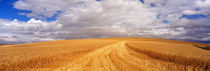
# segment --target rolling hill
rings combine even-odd
[[[208,44],[188,42],[171,40],[162,39],[142,38],[104,38],[100,39],[90,39],[68,40],[62,40],[46,42],[32,43],[24,44],[10,45],[6,45],[0,46],[0,71],[210,71],[210,50],[209,52],[210,45]]]

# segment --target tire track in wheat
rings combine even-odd
[[[125,41],[121,41],[123,42],[120,42],[110,45],[104,47],[93,52],[88,53],[87,55],[73,62],[69,63],[70,64],[64,67],[66,70],[77,71],[127,71],[131,70],[136,71],[143,71],[138,65],[125,59],[124,60],[125,56],[128,56],[129,59],[131,57],[127,51],[125,45],[124,47]]]
[[[63,67],[65,69],[62,71],[181,71],[190,70],[185,68],[187,66],[179,65],[175,64],[177,63],[171,62],[170,62],[154,58],[147,54],[137,52],[126,45],[126,41],[122,41],[106,46],[105,46],[99,49],[89,53],[83,57],[79,58],[79,59],[74,61]]]

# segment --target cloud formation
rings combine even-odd
[[[3,19],[0,19],[0,38],[1,42],[0,43],[6,44],[17,43],[33,42],[40,41],[46,41],[55,40],[56,38],[52,37],[54,36],[49,34],[56,32],[54,31],[59,31],[59,30],[62,26],[62,24],[58,24],[56,21],[52,22],[44,22],[40,20],[36,20],[33,18],[31,19],[27,22],[19,21],[16,19],[12,21]]]
[[[148,0],[144,0],[144,2],[137,0],[102,0],[98,1],[94,0],[52,0],[54,1],[48,0],[19,0],[14,3],[14,8],[31,11],[30,13],[22,13],[22,14],[32,18],[32,19],[26,22],[16,20],[10,21],[11,20],[0,19],[0,37],[1,43],[21,43],[30,42],[45,41],[65,39],[78,38],[88,38],[111,37],[147,37],[162,38],[182,40],[197,41],[210,41],[210,34],[209,8],[209,0]],[[206,15],[206,18],[197,19],[193,20],[188,18],[181,17],[184,15],[194,15],[199,14]],[[48,22],[42,21],[43,19],[52,17],[56,14],[58,14],[56,20]],[[41,19],[41,20],[37,20],[33,18]]]

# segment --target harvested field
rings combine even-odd
[[[26,44],[8,45],[0,46],[0,71],[210,71],[210,51],[206,50],[210,45],[208,44],[197,43],[180,41],[168,40],[162,39],[140,38],[106,38],[102,39],[91,39],[69,40],[63,40],[47,42],[34,43]]]

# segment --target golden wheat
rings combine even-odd
[[[161,39],[141,38],[105,38],[103,39],[92,39],[70,40],[65,40],[46,42],[34,43],[24,44],[10,45],[6,45],[0,46],[0,71],[112,71],[170,71],[210,71],[210,52],[204,48],[208,48],[210,45],[207,44],[177,41]]]

